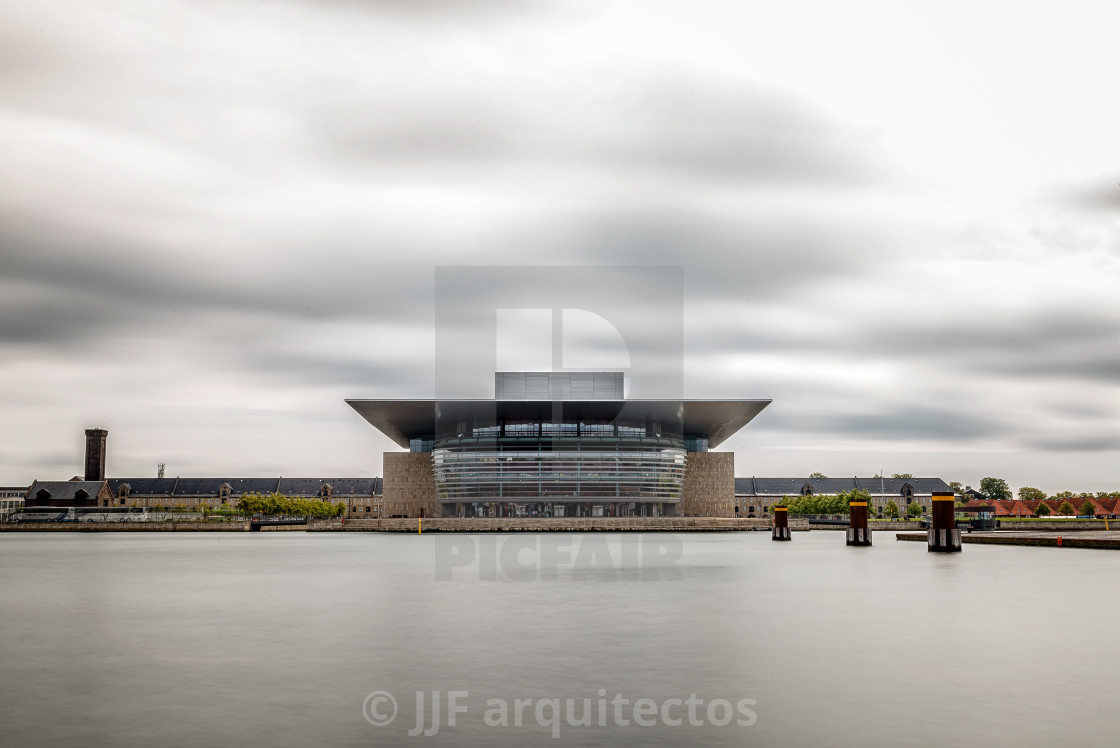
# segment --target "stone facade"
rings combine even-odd
[[[384,478],[383,503],[383,516],[415,518],[424,517],[438,517],[440,512],[436,498],[435,483],[432,467],[432,455],[428,452],[387,452],[383,454]]]
[[[681,502],[678,510],[680,515],[696,517],[734,517],[735,496],[734,469],[734,452],[688,452],[686,459],[686,468]]]
[[[307,499],[315,499],[345,504],[347,517],[377,518],[381,516],[381,478],[144,478],[108,478],[111,494],[100,506],[135,508],[153,508],[174,507],[215,510],[225,505],[236,505],[243,493],[259,493],[263,495],[278,493],[288,496]]]

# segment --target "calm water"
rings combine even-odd
[[[641,561],[641,535],[557,536],[579,559],[534,565],[532,548],[519,557],[536,581],[512,579],[500,556],[492,577],[485,563],[448,568],[472,556],[484,558],[509,537],[301,533],[0,535],[0,746],[83,746],[624,745],[869,746],[1101,746],[1114,740],[1120,679],[1114,644],[1120,601],[1110,583],[1120,568],[1120,554],[1106,551],[969,546],[955,556],[928,555],[923,544],[897,542],[886,532],[871,549],[847,549],[839,532],[796,533],[792,543],[773,543],[765,533],[679,535],[661,539],[668,558]],[[456,726],[412,738],[417,690],[441,692],[445,724],[447,692],[466,691]],[[716,726],[725,713],[696,707],[701,726],[689,726],[687,707],[667,700],[690,696],[709,701],[753,699],[756,724]],[[654,726],[634,726],[630,705],[620,708],[631,726],[615,725],[614,705],[597,711],[600,688],[611,698],[652,699]],[[363,701],[378,689],[393,693],[400,710],[392,725],[376,728],[363,717]],[[506,726],[487,726],[484,720],[491,698],[511,704]],[[571,699],[577,721],[590,698],[592,726],[568,726],[563,710]],[[514,699],[531,699],[520,728],[513,724]],[[553,721],[550,699],[563,711]],[[542,535],[517,540],[535,546]]]

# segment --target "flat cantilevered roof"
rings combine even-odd
[[[772,401],[768,399],[732,400],[670,400],[666,399],[628,400],[495,400],[481,399],[459,400],[381,400],[347,399],[347,403],[372,425],[400,446],[407,448],[412,438],[430,438],[437,432],[436,423],[492,421],[514,422],[519,419],[560,422],[586,419],[600,422],[618,420],[661,420],[667,424],[682,422],[684,435],[707,438],[709,447],[716,447],[746,425]]]

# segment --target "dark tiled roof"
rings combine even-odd
[[[245,493],[258,493],[267,494],[277,491],[280,481],[280,477],[274,478],[179,478],[178,483],[174,490],[174,496],[219,496],[222,484],[228,484],[231,488],[231,496],[239,496]]]
[[[295,496],[318,496],[323,484],[330,484],[334,497],[357,496],[370,496],[381,493],[381,478],[282,478],[280,492],[284,494]]]
[[[266,478],[112,478],[108,481],[114,496],[118,495],[121,484],[129,484],[131,497],[158,497],[181,496],[218,497],[223,483],[231,486],[231,496],[257,492],[267,494],[278,491],[291,496],[318,496],[323,484],[330,484],[333,497],[348,497],[382,495],[382,478]]]
[[[176,478],[110,478],[108,481],[113,495],[118,497],[120,488],[123,484],[128,484],[130,488],[130,495],[145,496],[170,496],[176,481]]]
[[[928,495],[936,491],[946,492],[951,490],[944,480],[937,478],[917,478],[907,479],[885,478],[805,478],[735,478],[735,495],[783,496],[799,495],[806,484],[811,485],[813,494],[835,494],[841,491],[848,491],[859,488],[875,495],[901,495],[904,486],[909,484],[916,495]]]
[[[96,499],[105,482],[100,481],[35,481],[28,491],[27,496],[34,498],[42,490],[48,491],[52,500],[73,500],[78,490],[84,490],[91,499]]]

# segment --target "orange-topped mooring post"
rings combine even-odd
[[[846,546],[872,546],[871,533],[868,524],[868,502],[864,500],[849,500],[849,507],[850,523],[847,532]]]
[[[932,499],[931,525],[928,531],[927,548],[928,552],[958,552],[962,551],[960,531],[956,526],[955,513],[955,495],[951,492],[933,492]]]
[[[788,508],[784,506],[774,506],[772,534],[772,540],[777,541],[791,541],[790,529],[788,525]]]

